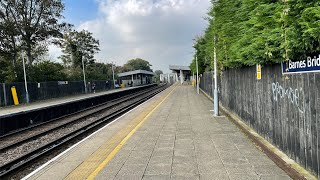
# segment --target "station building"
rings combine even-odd
[[[177,77],[180,81],[182,85],[184,81],[190,81],[191,75],[191,70],[189,66],[183,66],[173,65],[169,65],[169,69],[173,71],[172,72],[177,74],[178,77]]]
[[[177,82],[178,81],[179,81],[177,73],[169,73],[165,74],[160,74],[160,82],[173,83]]]
[[[154,73],[150,71],[142,70],[134,70],[136,71],[132,71],[120,73],[118,75],[120,83],[121,84],[122,84],[126,87],[135,86],[149,84],[153,83],[152,82],[152,78],[154,75]]]

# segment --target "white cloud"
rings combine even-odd
[[[79,25],[78,30],[86,29],[93,33],[94,37],[100,39],[100,44],[101,52],[96,55],[97,59],[111,61],[115,61],[119,65],[124,64],[127,60],[138,57],[148,60],[153,66],[153,70],[160,69],[168,72],[168,64],[190,65],[193,50],[192,48],[193,38],[197,35],[201,34],[205,28],[207,23],[204,18],[210,5],[210,0],[117,0],[98,0],[99,6],[100,17],[93,20],[84,22]]]

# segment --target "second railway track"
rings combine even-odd
[[[152,88],[109,101],[103,104],[90,108],[86,110],[59,118],[46,123],[41,124],[3,137],[1,138],[0,153],[0,177],[4,177],[14,173],[19,169],[47,154],[64,145],[82,135],[89,132],[92,132],[110,121],[145,101],[167,88],[167,85],[161,85]]]

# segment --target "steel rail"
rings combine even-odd
[[[96,121],[78,129],[63,136],[47,144],[40,147],[35,150],[24,155],[5,164],[0,167],[0,178],[4,177],[16,171],[30,163],[61,147],[71,141],[87,133],[92,132],[113,119],[119,116],[140,104],[167,88],[167,86],[162,86],[145,96],[130,104],[125,107],[119,109],[109,115],[100,118]]]
[[[76,115],[77,114],[99,107],[111,102],[116,101],[122,98],[128,97],[134,94],[141,92],[142,91],[139,91],[123,96],[121,96],[115,99],[109,100],[111,101],[107,101],[104,103],[98,104],[81,110],[55,118],[51,119],[51,120],[39,123],[36,124],[25,128],[18,129],[0,136],[0,138],[1,140],[9,136],[12,136],[37,127],[50,123],[54,121],[61,120],[59,119],[65,118]],[[148,89],[144,89],[146,90],[141,90],[144,91],[150,90]],[[152,86],[154,87],[149,87],[151,88],[156,87],[158,86]]]
[[[107,108],[111,108],[116,106],[126,101],[133,99],[138,96],[145,93],[150,91],[151,90],[159,88],[160,87],[152,87],[149,89],[145,90],[118,98],[99,105],[97,105],[92,108],[86,109],[86,111],[88,111],[92,110],[94,108],[99,108],[87,114],[81,115],[77,118],[68,122],[58,125],[52,128],[45,131],[40,132],[27,137],[4,146],[0,148],[0,152],[4,152],[10,149],[37,138],[62,127],[67,126],[71,124],[81,120],[99,113],[102,111],[106,110]],[[14,138],[11,136],[21,136],[21,133],[27,133],[37,128],[40,128],[46,126],[50,126],[49,123],[60,121],[63,121],[64,118],[68,118],[84,112],[86,112],[85,111],[81,111],[81,112],[69,114],[68,116],[61,117],[56,119],[53,121],[47,122],[43,124],[36,126],[37,127],[34,126],[24,130],[18,134],[14,134],[5,138]],[[7,141],[9,140],[4,139],[1,139],[1,141]]]

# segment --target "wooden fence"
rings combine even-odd
[[[280,65],[271,65],[262,67],[262,80],[256,80],[256,67],[247,67],[236,69],[228,69],[222,72],[219,79],[220,101],[224,107],[235,113],[267,140],[272,143],[301,165],[319,177],[320,171],[320,73],[308,73],[288,75],[282,75]],[[208,72],[203,74],[200,83],[200,87],[209,94],[212,95],[212,73]]]

